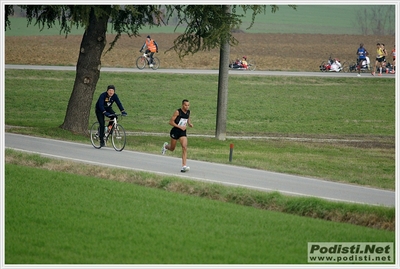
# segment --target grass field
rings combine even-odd
[[[12,264],[207,264],[307,264],[307,242],[394,242],[394,232],[374,229],[341,223],[331,222],[253,208],[157,189],[93,177],[7,164],[5,173],[6,177],[5,194],[7,198],[5,220],[5,264]],[[42,162],[46,162],[45,158],[36,158]]]

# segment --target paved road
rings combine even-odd
[[[192,180],[198,180],[234,186],[238,186],[265,191],[278,191],[284,194],[310,196],[318,197],[330,200],[389,206],[395,206],[395,192],[332,182],[310,178],[246,168],[230,165],[225,165],[200,161],[188,160],[191,171],[187,173],[180,173],[181,159],[174,157],[143,153],[125,150],[120,153],[109,147],[98,149],[93,148],[90,143],[84,144],[13,134],[5,132],[5,147],[32,153],[36,153],[50,157],[103,166],[110,166],[141,171],[146,171],[158,174],[182,177]]]
[[[361,77],[357,77],[357,73],[350,73],[322,72],[302,72],[280,71],[258,71],[230,70],[229,73],[231,75],[256,75],[279,76],[302,76],[325,77],[343,77],[370,78],[383,79],[390,78],[394,79],[397,75],[391,74],[385,74],[381,77],[373,76],[369,73],[362,73]],[[129,68],[120,68],[102,67],[101,72],[132,72],[136,73],[140,72],[161,73],[170,73],[193,74],[218,74],[218,70],[187,69],[163,69],[163,68],[156,70],[146,69],[140,70],[135,67]],[[75,71],[77,67],[73,66],[51,66],[29,65],[16,65],[6,64],[4,69],[24,69],[47,70],[66,70]]]

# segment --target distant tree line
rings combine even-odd
[[[356,17],[356,21],[360,28],[360,34],[365,35],[395,35],[395,5],[384,5],[380,6],[378,5],[376,6],[370,6],[367,8],[363,8],[358,11]]]

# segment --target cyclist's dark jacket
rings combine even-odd
[[[103,113],[106,111],[110,113],[114,113],[112,109],[112,104],[115,102],[120,110],[121,111],[125,110],[124,109],[119,99],[117,94],[113,93],[115,94],[110,98],[107,93],[108,92],[103,92],[100,96],[96,104],[95,109]]]

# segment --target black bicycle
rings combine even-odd
[[[138,57],[136,61],[136,64],[137,68],[141,70],[145,68],[146,66],[146,65],[153,69],[153,70],[157,70],[158,69],[160,65],[160,61],[157,57],[153,57],[153,61],[154,62],[150,63],[150,57],[148,54],[144,53],[143,55]]]
[[[126,144],[126,134],[125,130],[122,125],[118,123],[118,118],[123,114],[114,114],[111,116],[115,118],[108,120],[108,122],[113,122],[111,126],[112,126],[110,130],[108,130],[108,126],[106,125],[106,129],[104,133],[104,140],[106,146],[108,141],[110,138],[113,146],[116,151],[122,151]],[[90,131],[90,137],[92,145],[97,149],[101,148],[100,141],[99,133],[100,125],[98,121],[92,124]]]
[[[348,69],[346,72],[357,72],[359,69],[361,73],[362,72],[371,72],[372,70],[372,68],[369,62],[369,58],[368,60],[364,60],[360,65],[360,63],[357,59],[356,62],[353,62],[349,64]]]

